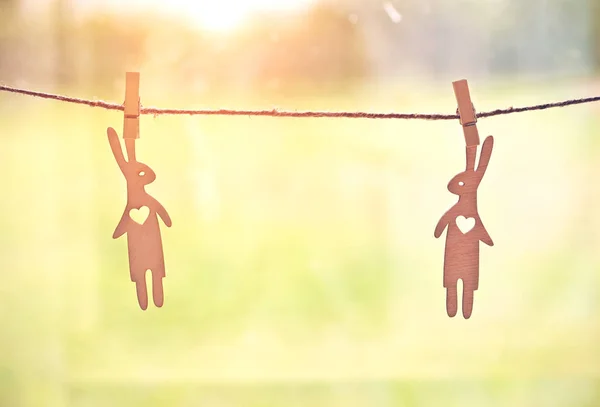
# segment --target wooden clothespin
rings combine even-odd
[[[480,144],[478,132],[476,125],[477,121],[474,105],[472,103],[468,86],[467,80],[463,79],[458,81],[453,82],[453,88],[458,105],[457,114],[458,112],[460,122],[463,128],[463,130],[467,147],[476,146]]]
[[[123,138],[126,139],[131,138],[135,139],[139,138],[139,127],[140,105],[139,89],[140,77],[139,72],[126,72],[126,85],[124,107],[124,125]]]
[[[129,161],[135,161],[135,140],[139,138],[140,97],[139,92],[140,76],[139,72],[126,72],[126,83],[124,107],[124,119],[123,138],[125,143]]]

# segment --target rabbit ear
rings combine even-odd
[[[466,149],[466,171],[473,171],[475,166],[475,162],[477,153],[477,147],[475,146],[467,146]]]
[[[118,136],[116,132],[113,128],[109,127],[107,130],[108,139],[114,156],[119,166],[123,167],[126,163],[124,156]]]
[[[491,157],[494,141],[492,136],[488,136],[485,140],[482,146],[479,160],[477,168],[477,172],[485,173],[488,164]]]

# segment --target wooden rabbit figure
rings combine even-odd
[[[460,278],[463,284],[463,290],[462,309],[464,318],[468,319],[472,312],[474,291],[478,289],[479,275],[479,240],[490,246],[494,244],[483,224],[478,214],[477,205],[477,189],[484,175],[491,156],[493,145],[493,136],[488,136],[482,145],[480,158],[476,170],[475,163],[477,152],[477,146],[467,146],[466,151],[466,170],[452,178],[447,187],[451,193],[458,195],[458,202],[442,216],[435,229],[434,236],[438,239],[448,226],[445,249],[444,266],[444,286],[447,291],[446,309],[449,317],[454,317],[457,312],[457,283]],[[463,232],[457,224],[457,219],[462,217],[475,221],[470,229]]]
[[[145,191],[145,186],[151,183],[156,179],[156,175],[150,167],[137,161],[135,157],[135,139],[126,139],[125,142],[129,161],[126,162],[117,134],[113,128],[108,128],[107,132],[110,145],[115,158],[127,182],[127,202],[125,210],[113,234],[114,240],[127,233],[130,274],[131,279],[136,285],[138,303],[142,310],[146,310],[148,305],[148,297],[145,277],[148,270],[152,273],[153,303],[158,307],[163,306],[164,298],[162,280],[165,276],[165,267],[158,215],[169,228],[172,222],[165,208],[155,199]],[[149,210],[148,216],[141,224],[132,219],[129,213],[133,210],[139,210],[145,207]]]

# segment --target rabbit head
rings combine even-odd
[[[128,171],[129,175],[130,182],[135,184],[144,186],[150,184],[156,179],[156,175],[150,167],[145,164],[137,162],[130,162]]]
[[[475,171],[471,170],[469,171],[465,171],[458,174],[451,179],[447,187],[450,192],[457,195],[462,195],[475,193],[481,181],[481,179]]]
[[[477,153],[477,147],[467,147],[466,152],[467,162],[465,171],[458,174],[450,180],[447,187],[450,192],[459,196],[472,194],[476,193],[478,187],[486,171],[491,155],[493,147],[493,136],[488,136],[485,140],[482,147],[478,165],[475,170],[475,160]]]

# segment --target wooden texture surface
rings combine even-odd
[[[128,251],[131,280],[136,284],[138,302],[142,310],[146,310],[148,305],[148,298],[146,280],[146,273],[150,270],[152,277],[153,303],[158,307],[162,307],[164,300],[162,280],[166,275],[159,221],[159,216],[169,228],[172,224],[171,219],[163,206],[145,191],[145,186],[153,182],[156,178],[154,171],[148,166],[137,161],[135,147],[136,139],[139,139],[139,115],[140,111],[139,82],[140,75],[136,72],[127,72],[124,108],[124,132],[123,136],[127,155],[126,162],[116,131],[112,128],[107,128],[108,139],[114,156],[126,180],[127,186],[127,202],[125,210],[113,234],[114,240],[127,232]]]
[[[462,308],[464,317],[468,319],[472,312],[474,291],[478,289],[479,275],[479,241],[493,247],[493,242],[485,228],[478,213],[477,202],[477,189],[484,175],[491,156],[493,145],[493,136],[488,136],[481,147],[481,154],[476,170],[475,165],[478,146],[466,146],[466,170],[453,177],[447,187],[451,193],[458,195],[458,202],[453,206],[442,216],[435,229],[434,236],[438,239],[447,227],[444,262],[444,286],[447,291],[447,297],[446,306],[448,315],[453,318],[456,314],[458,305],[457,292],[457,280],[462,280],[463,289]],[[462,221],[471,222],[463,226]]]
[[[107,132],[110,145],[115,158],[127,182],[127,202],[125,210],[113,234],[115,239],[127,233],[130,272],[131,280],[136,283],[137,296],[140,307],[144,310],[148,307],[148,297],[145,276],[149,269],[152,275],[153,299],[156,306],[162,307],[164,300],[162,280],[165,276],[165,266],[158,215],[169,228],[172,222],[165,208],[154,198],[145,191],[145,186],[153,182],[156,178],[154,171],[148,166],[131,157],[126,162],[117,134],[113,128],[108,128]],[[139,221],[133,220],[131,211],[145,210],[147,214],[146,219]],[[135,140],[130,140],[132,152],[135,147]]]

